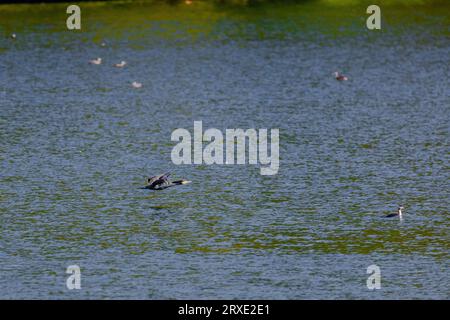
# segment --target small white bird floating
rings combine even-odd
[[[96,58],[98,59],[90,60],[89,62],[90,64],[99,65],[102,63],[102,59],[100,58]]]
[[[132,81],[132,86],[135,88],[141,88],[142,87],[142,83],[141,83],[134,81],[133,83]]]
[[[16,39],[16,37],[17,37],[15,33],[11,34],[10,38],[11,36],[11,39]]]
[[[126,61],[122,61],[119,63],[114,64],[114,67],[121,68],[125,66],[127,64]]]
[[[334,75],[336,79],[336,80],[341,81],[347,81],[348,79],[349,78],[345,76],[336,71],[335,73],[334,71]]]

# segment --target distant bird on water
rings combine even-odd
[[[114,67],[121,68],[125,66],[127,64],[126,61],[122,61],[119,63],[114,64]]]
[[[345,76],[336,71],[335,73],[334,71],[334,75],[336,79],[336,80],[341,81],[347,81],[348,79],[349,78]]]
[[[102,58],[96,58],[98,59],[90,60],[89,62],[90,64],[99,65],[102,63]]]
[[[134,81],[133,83],[132,81],[132,86],[135,88],[141,88],[142,87],[142,83],[141,83]]]
[[[147,185],[140,189],[160,190],[179,185],[183,185],[192,182],[184,179],[172,181],[169,179],[170,173],[165,173],[163,174],[151,177],[147,179]]]
[[[17,39],[15,38],[17,37],[15,33],[14,33],[9,36],[13,39]]]
[[[399,217],[399,219],[402,219],[402,211],[404,208],[404,207],[400,205],[398,208],[397,213],[395,213],[389,214],[385,216],[386,218]]]

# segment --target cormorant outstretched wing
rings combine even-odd
[[[170,173],[166,173],[158,175],[148,178],[147,183],[150,184],[151,184],[156,181],[162,179],[167,179],[168,176],[170,176]]]
[[[148,178],[148,186],[149,188],[153,188],[168,181],[168,177],[170,176],[170,173],[166,173],[159,175]]]

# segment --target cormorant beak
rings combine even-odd
[[[184,184],[188,184],[192,182],[191,181],[185,180],[184,180],[180,183]]]

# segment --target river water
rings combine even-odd
[[[317,3],[228,7],[195,2],[191,6],[120,3],[82,3],[82,31],[67,31],[65,5],[0,5],[0,298],[39,299],[224,299],[450,299],[449,263],[450,93],[450,33],[449,6],[388,6],[382,8],[382,30],[370,31],[365,27],[366,5],[339,6]],[[194,121],[202,121],[204,128],[280,129],[280,167],[277,175],[262,176],[258,165],[173,165],[171,133],[179,127],[193,132]],[[193,183],[160,191],[141,190],[147,176],[169,171]],[[81,290],[66,289],[66,269],[70,264],[81,267]],[[380,266],[381,290],[369,290],[366,285],[369,265]],[[404,220],[382,218],[401,204],[405,205]],[[338,83],[331,73],[341,70],[350,80]],[[88,60],[102,57],[102,65],[89,65]],[[125,59],[126,67],[119,70],[111,65]],[[131,87],[133,80],[144,84],[139,90]]]

